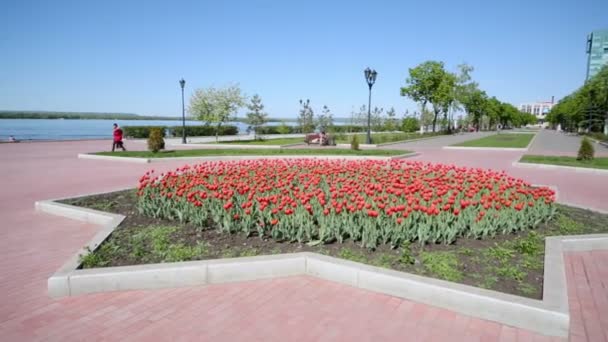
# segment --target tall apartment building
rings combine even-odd
[[[603,66],[608,64],[608,29],[606,30],[596,30],[589,34],[587,38],[587,46],[586,51],[588,55],[587,72],[586,80],[588,80],[597,74]]]

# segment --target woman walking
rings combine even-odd
[[[116,147],[117,148],[122,148],[123,151],[126,151],[124,144],[122,140],[123,136],[123,132],[115,122],[113,125],[113,139],[112,152],[114,152]]]

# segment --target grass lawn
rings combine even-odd
[[[284,145],[300,143],[303,144],[305,143],[303,137],[299,138],[279,138],[275,139],[253,140],[243,140],[223,141],[217,142],[220,144],[227,144],[250,145]],[[216,142],[212,142],[211,144],[216,144]]]
[[[379,144],[411,140],[431,137],[445,134],[440,132],[432,133],[428,133],[420,134],[416,132],[414,133],[408,133],[402,132],[400,133],[375,133],[371,135],[372,140],[372,144]],[[336,134],[336,143],[350,143],[353,135],[340,134]],[[357,133],[359,144],[364,144],[366,140],[366,133]]]
[[[250,256],[309,251],[372,265],[446,280],[538,299],[542,298],[544,263],[544,238],[548,236],[608,233],[608,215],[557,204],[557,215],[549,222],[540,224],[536,229],[482,239],[460,238],[453,244],[429,244],[422,246],[417,243],[406,243],[395,248],[383,245],[375,249],[364,248],[358,243],[348,240],[316,245],[286,241],[278,242],[273,239],[221,232],[212,225],[202,228],[193,224],[154,218],[140,214],[137,208],[137,197],[135,189],[118,192],[64,200],[68,204],[121,214],[127,217],[108,239],[92,253],[81,259],[84,268],[88,268]]]
[[[604,169],[608,169],[608,157],[604,157],[596,158],[590,161],[580,161],[575,158],[577,157],[561,156],[550,156],[528,155],[523,155],[519,162],[525,163],[548,164],[553,165],[566,166],[587,168]]]
[[[259,156],[282,155],[332,155],[355,156],[392,156],[410,153],[410,151],[400,150],[358,150],[330,148],[312,148],[308,149],[204,149],[160,151],[156,153],[148,151],[131,151],[109,152],[103,152],[93,153],[96,155],[122,157],[157,158],[188,157],[221,156]]]
[[[534,134],[522,134],[504,133],[502,134],[497,134],[482,138],[473,140],[466,141],[452,146],[475,147],[486,147],[509,148],[526,148],[534,136]]]

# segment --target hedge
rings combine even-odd
[[[362,126],[348,125],[335,125],[330,129],[328,129],[329,132],[338,133],[364,132],[365,132],[367,128]],[[261,126],[257,128],[256,133],[261,135],[266,134],[282,134],[278,129],[282,126],[276,125],[278,126]],[[302,133],[301,126],[285,126],[288,130],[288,134],[293,134]]]
[[[167,126],[124,126],[122,128],[124,136],[130,138],[140,138],[138,139],[149,138],[150,130],[154,128],[160,128],[162,133],[162,137],[165,138]]]
[[[186,136],[216,136],[216,128],[212,126],[206,126],[186,126]],[[219,131],[219,135],[238,135],[238,127],[229,125],[225,126],[221,126]],[[170,134],[174,137],[182,137],[182,126],[175,126],[170,128]]]
[[[140,139],[148,138],[152,128],[162,128],[162,138],[166,137],[167,134],[173,137],[182,137],[182,126],[173,126],[169,127],[165,126],[125,126],[121,128],[123,129],[124,137]],[[215,136],[215,127],[209,126],[186,126],[186,135],[190,137],[193,136]],[[219,135],[238,135],[238,127],[228,125],[230,126],[221,126]]]

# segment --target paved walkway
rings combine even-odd
[[[539,131],[533,144],[530,148],[527,154],[544,155],[572,156],[576,156],[581,143],[582,138],[581,136],[567,135],[565,133],[544,129]],[[601,156],[608,157],[608,148],[599,144],[593,143],[595,150],[595,156]]]
[[[172,169],[183,163],[170,162],[151,165],[76,159],[76,153],[106,149],[107,142],[88,141],[84,142],[0,144],[0,164],[3,168],[0,183],[0,251],[0,335],[5,341],[141,340],[283,341],[287,340],[316,341],[497,341],[545,341],[558,340],[429,306],[307,277],[299,277],[225,285],[165,290],[107,293],[52,300],[46,295],[46,279],[94,235],[98,227],[33,211],[35,200],[61,197],[133,186],[141,174],[151,167],[157,170]],[[568,275],[570,293],[575,289],[577,296],[570,298],[574,318],[580,310],[580,320],[573,320],[572,339],[586,338],[590,341],[599,341],[600,331],[605,337],[606,297],[606,254],[595,253],[568,256],[574,265]],[[425,160],[452,161],[476,166],[509,165],[504,161],[517,156],[510,155],[477,161],[483,155],[437,150],[418,157]],[[570,197],[576,197],[577,185],[563,191]],[[577,264],[581,259],[587,271],[582,275]]]
[[[458,134],[427,139],[414,141],[388,145],[384,148],[396,149],[417,150],[422,150],[435,149],[463,142],[468,140],[472,140],[482,138],[491,135],[495,134],[495,132],[476,132],[472,133],[468,133]]]

